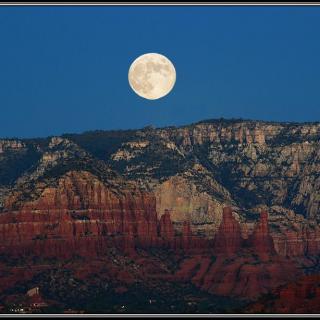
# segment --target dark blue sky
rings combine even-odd
[[[204,119],[221,117],[287,121],[320,121],[320,7],[106,7],[0,7],[0,100],[1,116],[0,137],[29,137],[53,135],[99,129],[114,129],[137,128],[148,125],[161,126],[186,124]],[[132,61],[138,56],[148,52],[157,52],[165,55],[174,63],[177,73],[177,82],[172,92],[164,98],[152,101],[137,96],[128,85],[127,72]]]

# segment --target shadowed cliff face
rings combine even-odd
[[[279,313],[283,314],[290,313],[319,313],[320,307],[319,303],[320,301],[320,279],[319,275],[306,275],[292,282],[273,291],[267,295],[262,296],[257,302],[251,304],[246,308],[246,312],[251,313],[259,313],[263,312],[268,313]]]

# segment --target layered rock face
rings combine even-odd
[[[118,155],[125,151],[131,155],[130,159],[118,157],[111,160],[110,165],[129,178],[139,177],[141,183],[155,190],[158,208],[163,212],[164,207],[172,209],[172,220],[178,223],[184,220],[186,213],[193,223],[198,225],[198,230],[213,238],[222,218],[222,207],[231,205],[239,208],[240,221],[252,220],[249,213],[255,213],[258,206],[264,206],[271,216],[270,222],[273,226],[271,234],[274,238],[276,250],[283,255],[302,255],[309,251],[309,242],[313,250],[318,252],[319,232],[314,232],[312,223],[318,223],[320,181],[317,174],[320,169],[320,147],[319,143],[320,131],[319,123],[301,124],[257,122],[253,121],[242,121],[212,120],[177,128],[173,127],[135,132],[134,141],[150,141],[143,149],[137,145],[120,145],[113,155]],[[305,225],[313,234],[312,238],[303,235],[303,245],[299,241]],[[168,161],[178,165],[165,166]],[[297,223],[293,220],[299,220],[301,216],[302,220]],[[151,141],[157,141],[156,147]],[[151,153],[155,158],[148,157]],[[141,174],[140,170],[146,173]]]
[[[206,239],[199,239],[192,235],[190,224],[185,222],[181,234],[176,234],[168,210],[158,219],[156,209],[155,197],[150,193],[141,191],[137,189],[116,189],[103,183],[92,174],[84,171],[78,172],[72,171],[67,173],[57,181],[56,185],[44,187],[40,183],[36,186],[39,196],[36,200],[24,201],[20,200],[24,195],[20,192],[16,192],[6,198],[4,211],[0,215],[0,253],[21,254],[58,257],[76,254],[87,256],[94,256],[103,254],[108,247],[116,246],[128,253],[135,254],[135,248],[166,247],[176,250],[188,250],[192,248],[197,248],[206,243]]]
[[[18,150],[22,149],[26,147],[24,143],[22,141],[18,140],[0,140],[0,153],[4,153],[13,150]]]
[[[160,234],[163,240],[169,245],[174,243],[174,239],[175,235],[173,225],[171,220],[169,211],[167,210],[165,210],[165,212],[160,219],[160,227],[159,225],[160,230]]]
[[[115,245],[134,254],[136,246],[143,248],[157,247],[167,247],[174,250],[181,250],[199,254],[211,251],[216,255],[234,255],[244,246],[249,246],[255,253],[259,254],[261,259],[275,253],[273,240],[269,233],[267,212],[261,212],[260,218],[248,240],[242,237],[240,223],[233,215],[230,207],[224,207],[221,223],[212,241],[206,237],[197,235],[192,230],[190,220],[184,221],[179,233],[171,220],[171,213],[167,209],[159,218],[156,209],[156,198],[152,193],[139,190],[135,185],[130,185],[123,186],[103,183],[94,175],[85,171],[70,171],[51,185],[40,182],[36,182],[34,194],[39,195],[33,199],[26,200],[24,192],[18,189],[6,198],[3,212],[0,216],[0,251],[19,254],[22,252],[58,256],[78,253],[86,256],[103,254],[105,248]],[[302,251],[292,252],[291,255],[316,254],[319,249],[316,242],[307,241],[307,248]],[[318,240],[315,233],[305,232],[307,238]],[[282,254],[278,239],[277,248]]]
[[[276,254],[271,236],[268,229],[268,214],[261,211],[260,220],[256,225],[253,232],[248,239],[243,239],[241,235],[239,222],[234,218],[231,207],[226,207],[223,211],[223,216],[221,224],[214,240],[214,245],[210,255],[198,253],[199,254],[183,261],[176,275],[177,279],[185,281],[191,280],[195,285],[208,292],[219,295],[242,297],[253,299],[279,286],[295,279],[300,273],[293,262]]]
[[[262,211],[260,215],[260,220],[257,224],[252,235],[250,237],[248,241],[251,245],[252,246],[254,251],[258,253],[261,257],[267,257],[273,254],[276,252],[274,246],[273,239],[270,234],[269,232],[268,221],[268,213],[264,211]]]
[[[134,138],[135,144],[123,143],[111,158],[110,164],[116,169],[122,164],[120,171],[128,177],[140,176],[146,182],[151,178],[158,180],[159,175],[163,177],[168,177],[187,172],[195,162],[201,165],[207,170],[206,177],[214,180],[227,190],[221,199],[215,196],[211,198],[225,203],[228,199],[228,191],[236,204],[249,208],[258,204],[264,204],[270,206],[277,205],[282,206],[311,217],[317,215],[319,204],[317,192],[319,185],[316,173],[319,168],[319,143],[320,127],[319,123],[306,124],[284,123],[271,123],[259,121],[231,121],[223,120],[217,120],[207,121],[178,128],[173,127],[160,129],[138,131]],[[198,194],[205,192],[212,195],[216,191],[210,184],[198,189]],[[180,166],[172,165],[169,172],[164,171],[164,162],[170,158]],[[193,173],[189,177],[189,182],[197,182],[197,175]],[[121,158],[121,153],[130,153],[131,157]],[[147,158],[150,153],[158,156],[154,158]],[[138,145],[141,140],[145,143],[143,148]],[[142,167],[147,174],[142,175],[140,171]],[[156,144],[150,143],[155,140]]]
[[[249,248],[256,254],[260,255],[260,257],[267,257],[276,254],[272,237],[269,232],[268,221],[268,213],[263,210],[260,214],[260,220],[255,225],[253,231],[249,236],[248,239],[244,238],[241,233],[240,224],[233,215],[231,207],[225,207],[223,210],[223,218],[217,233],[216,233],[214,241],[214,253],[218,255],[224,255],[229,256],[236,255],[240,252],[242,248]]]
[[[150,194],[137,191],[123,190],[113,190],[105,185],[89,172],[70,172],[58,180],[58,186],[42,188],[39,199],[31,201],[19,203],[20,194],[16,193],[7,198],[5,205],[5,213],[0,214],[0,236],[1,250],[14,252],[16,247],[18,252],[32,252],[36,255],[45,255],[58,256],[74,252],[89,255],[102,253],[105,247],[116,244],[126,247],[134,246],[134,237],[143,246],[149,246],[157,240],[157,217],[155,209],[155,198]],[[41,185],[37,186],[41,189]]]
[[[124,189],[103,183],[97,177],[86,171],[70,171],[50,186],[39,182],[35,187],[38,198],[26,200],[22,191],[16,191],[6,198],[4,209],[0,216],[0,252],[14,254],[25,254],[51,256],[56,257],[77,254],[87,256],[103,254],[108,247],[117,246],[129,253],[134,254],[135,248],[166,247],[176,250],[181,250],[200,254],[212,249],[215,255],[233,255],[238,253],[243,244],[239,222],[234,218],[230,207],[224,207],[222,221],[213,243],[204,237],[196,236],[191,229],[190,221],[184,221],[179,234],[174,228],[169,210],[165,210],[158,220],[156,209],[156,198],[150,193],[141,191],[133,186]],[[267,254],[274,252],[272,240],[269,235],[267,223],[267,214],[262,212],[260,221],[257,225],[250,239],[254,251]]]
[[[318,255],[320,251],[320,230],[319,226],[311,226],[304,224],[298,225],[291,229],[285,228],[276,233],[273,231],[272,235],[276,250],[279,254],[283,256],[294,257],[314,255]]]
[[[190,174],[205,175],[205,169],[199,165],[195,165],[192,169],[189,176],[187,173],[180,176],[175,176],[158,185],[153,191],[156,197],[156,205],[157,211],[160,215],[168,208],[170,208],[171,218],[174,223],[180,224],[187,220],[191,222],[192,224],[197,225],[197,229],[208,237],[212,239],[221,222],[223,205],[209,194],[199,192],[196,182],[190,181]],[[227,191],[217,184],[215,186],[213,180],[209,180],[208,183],[212,184],[212,188],[219,189],[217,192],[224,194],[225,197],[230,199],[229,204],[233,203]]]
[[[189,220],[184,222],[179,234],[175,229],[168,209],[158,219],[155,207],[155,197],[151,194],[137,190],[119,190],[111,186],[107,186],[90,173],[72,171],[60,178],[55,186],[41,188],[39,198],[25,202],[20,201],[22,194],[16,193],[7,198],[5,210],[0,216],[0,253],[12,256],[68,258],[78,256],[89,258],[106,256],[109,248],[116,247],[124,254],[140,260],[137,249],[159,248],[172,250],[175,254],[186,253],[190,256],[183,260],[177,272],[167,279],[171,281],[190,281],[203,290],[218,295],[253,298],[295,278],[299,272],[291,262],[283,259],[275,254],[268,228],[267,214],[263,211],[260,218],[248,240],[242,238],[239,223],[234,216],[230,207],[224,207],[222,221],[213,242],[207,239],[193,234]],[[151,263],[153,258],[149,258],[143,263]]]
[[[232,215],[232,209],[229,207],[225,207],[223,210],[223,218],[217,233],[215,237],[214,244],[214,252],[217,254],[223,254],[230,255],[234,254],[238,252],[242,244],[242,240],[241,235],[239,222],[235,220],[235,219]]]
[[[63,166],[71,170],[87,170],[94,174],[104,172],[117,172],[124,176],[126,180],[134,180],[142,190],[156,194],[156,211],[161,215],[169,208],[174,226],[181,226],[185,221],[189,221],[194,232],[213,239],[222,219],[222,208],[226,206],[236,207],[241,228],[245,223],[254,224],[256,214],[261,206],[270,213],[270,233],[273,238],[276,252],[284,256],[318,254],[320,249],[320,232],[317,226],[318,221],[320,181],[318,177],[320,158],[319,144],[320,128],[319,123],[281,123],[257,121],[216,119],[205,121],[181,127],[172,127],[156,129],[150,127],[139,130],[105,132],[101,131],[46,139],[22,140],[0,140],[0,208],[4,208],[4,201],[14,188],[19,188],[20,181],[27,181],[31,186],[37,179],[47,175],[50,179],[58,177]]]
[[[266,313],[279,313],[283,314],[290,313],[320,313],[320,279],[319,275],[307,275],[309,276],[304,276],[295,281],[275,290],[267,296],[263,297],[256,302],[247,307],[246,312],[255,313],[265,312]]]
[[[320,158],[319,144],[320,124],[282,124],[258,122],[217,120],[176,128],[134,130],[126,132],[100,132],[47,139],[0,141],[0,253],[5,260],[7,256],[48,257],[60,259],[82,256],[89,270],[90,259],[105,257],[116,247],[118,254],[146,266],[138,279],[159,279],[191,282],[202,290],[213,294],[253,299],[301,277],[300,262],[320,254],[319,199],[320,181],[318,177]],[[134,276],[122,270],[118,276],[134,281]],[[290,289],[278,296],[295,296]],[[3,279],[3,286],[10,288],[9,279]],[[155,258],[154,251],[162,257],[171,254],[170,258]],[[29,276],[25,270],[19,279]],[[313,292],[309,285],[305,291]],[[156,274],[160,268],[164,274]]]
[[[245,253],[243,252],[235,256],[227,258],[224,256],[207,256],[209,255],[194,256],[183,260],[178,271],[175,275],[175,279],[181,281],[190,281],[195,285],[203,290],[213,294],[225,296],[231,296],[241,298],[255,299],[263,294],[269,293],[272,290],[291,281],[294,281],[297,277],[301,276],[301,272],[291,261],[275,256],[265,261],[258,259],[250,252]]]

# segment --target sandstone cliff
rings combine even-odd
[[[138,189],[154,194],[156,201],[156,211],[160,217],[169,208],[174,229],[180,232],[184,222],[189,220],[191,230],[195,234],[214,239],[222,218],[222,208],[227,205],[236,208],[236,218],[240,225],[241,233],[251,234],[262,208],[269,213],[269,226],[275,249],[280,255],[297,256],[318,254],[320,247],[320,232],[318,227],[319,197],[320,184],[318,176],[320,159],[319,143],[320,127],[319,123],[280,123],[256,121],[218,119],[205,121],[181,127],[155,128],[150,127],[139,130],[115,131],[105,132],[101,131],[43,139],[27,139],[1,140],[0,165],[0,210],[4,210],[5,199],[13,193],[20,193],[20,201],[24,202],[36,199],[39,195],[33,186],[42,183],[48,187],[54,187],[58,178],[69,171],[88,171],[108,186],[113,181],[124,186],[131,179]]]

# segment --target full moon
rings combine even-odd
[[[144,98],[152,100],[158,99],[168,94],[174,86],[176,79],[176,73],[173,63],[166,57],[157,53],[148,53],[138,57],[130,66],[128,76],[129,84],[135,93]]]

